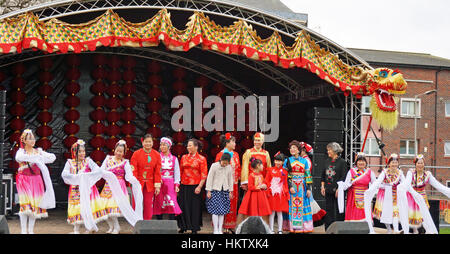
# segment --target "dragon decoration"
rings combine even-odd
[[[381,68],[366,70],[359,67],[359,75],[352,75],[352,79],[358,81],[362,82],[367,86],[364,90],[364,95],[372,95],[370,103],[370,109],[372,113],[372,117],[386,130],[392,130],[398,125],[398,112],[397,107],[398,99],[395,95],[403,94],[406,92],[407,84],[402,75],[399,71],[386,68]]]
[[[383,69],[368,70],[346,64],[339,57],[318,45],[305,30],[299,31],[293,45],[285,45],[277,31],[267,38],[261,38],[253,27],[243,20],[239,20],[228,26],[218,25],[202,12],[196,12],[190,17],[185,29],[181,31],[172,25],[169,12],[163,8],[151,18],[144,22],[138,23],[132,23],[125,20],[112,10],[108,10],[103,14],[92,20],[81,24],[71,24],[55,19],[41,22],[36,15],[30,12],[16,17],[0,20],[0,54],[21,53],[25,49],[39,50],[49,53],[78,53],[86,51],[95,51],[97,47],[105,46],[110,47],[154,47],[162,43],[170,50],[179,51],[187,51],[196,46],[200,46],[205,50],[212,50],[227,54],[241,55],[259,61],[271,61],[275,65],[284,68],[304,68],[343,92],[346,97],[352,94],[359,98],[365,95],[374,95],[370,105],[373,117],[383,129],[392,130],[397,124],[397,110],[395,94],[404,94],[407,86],[401,73],[395,70]]]

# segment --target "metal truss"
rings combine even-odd
[[[258,61],[245,57],[237,55],[230,55],[221,53],[216,51],[208,50],[208,52],[214,53],[247,67],[270,79],[275,83],[285,88],[296,98],[298,94],[298,92],[303,86],[298,83],[298,82],[291,78],[286,74],[281,71],[275,66],[267,62],[262,61]]]
[[[361,133],[361,127],[362,109],[361,105],[362,103],[361,99],[357,99],[353,94],[349,94],[351,95],[345,97],[345,130],[344,128],[345,135],[345,139],[344,150],[345,160],[349,162],[352,166],[354,163],[356,153],[361,151],[361,143],[362,138]]]
[[[369,64],[357,55],[320,34],[313,31],[297,23],[290,21],[285,18],[271,14],[253,7],[234,2],[214,0],[88,0],[84,1],[76,0],[61,0],[59,1],[53,1],[16,11],[11,12],[1,16],[0,19],[16,16],[28,12],[33,12],[41,21],[65,16],[97,11],[105,11],[108,9],[163,9],[185,11],[191,12],[196,11],[225,17],[233,19],[242,19],[249,23],[269,29],[291,38],[295,39],[300,31],[304,30],[308,32],[313,40],[323,48],[338,56],[342,61],[351,66],[365,66],[370,68]]]
[[[304,88],[299,89],[296,96],[290,93],[279,95],[280,99],[280,105],[282,106],[290,104],[293,104],[310,100],[315,99],[319,99],[325,97],[329,97],[333,95],[341,93],[342,92],[335,91],[332,85],[324,82],[322,83],[316,84],[310,87]]]
[[[176,54],[171,51],[162,50],[155,48],[142,48],[120,47],[101,47],[93,51],[82,52],[81,54],[92,54],[101,53],[132,56],[137,57],[155,60],[183,68],[204,76],[212,80],[222,84],[231,90],[245,96],[251,95],[258,96],[257,94],[238,81],[228,77],[219,71],[193,60]],[[60,54],[45,54],[42,52],[38,52],[30,50],[26,50],[20,54],[8,54],[7,57],[0,57],[0,68],[19,62],[45,57],[51,55],[62,55]]]

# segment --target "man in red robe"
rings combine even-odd
[[[138,179],[142,187],[143,199],[143,220],[151,220],[153,213],[153,197],[159,194],[161,186],[161,160],[160,153],[152,148],[153,144],[153,139],[150,134],[146,134],[142,141],[143,148],[140,149],[134,152],[132,156],[130,161],[133,171],[134,176]]]

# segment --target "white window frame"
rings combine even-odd
[[[447,154],[445,150],[445,147],[446,143],[450,143],[450,140],[445,140],[444,143],[444,157],[450,157],[450,153]]]
[[[377,144],[377,146],[378,148],[378,143],[377,143],[376,138],[372,137],[368,137],[366,141],[365,147],[369,148],[369,152],[372,152],[370,151],[371,145],[372,141],[373,142]],[[366,156],[371,157],[380,157],[381,155],[381,149],[378,149],[378,153],[377,154],[373,153],[366,153]],[[361,141],[364,142],[364,140]]]
[[[450,188],[450,180],[446,180],[446,186]]]
[[[400,101],[400,117],[409,118],[421,118],[421,99],[417,97],[417,101],[415,98],[401,98]],[[404,104],[403,103],[405,102],[410,102],[415,103],[415,109],[416,111],[414,115],[408,114],[403,114],[403,110],[402,109]]]
[[[400,146],[402,141],[406,141],[406,152],[410,151],[409,150],[409,147],[411,142],[415,140],[409,139],[400,139]],[[411,154],[407,153],[408,154],[401,154],[400,152],[400,157],[414,157],[415,155],[415,153]],[[416,147],[414,144],[414,149],[415,151]],[[400,148],[399,151],[401,150]],[[401,146],[400,147],[401,149]]]
[[[445,105],[450,104],[450,101],[445,101],[444,105],[445,117],[450,117],[450,112],[447,112],[447,106]]]
[[[369,102],[368,100],[369,104],[367,105],[369,109],[369,112],[365,112],[364,109],[365,109],[364,105],[365,106],[363,102],[364,101],[363,97],[364,98],[366,97],[371,99],[373,97],[371,96],[363,96],[361,100],[361,109],[362,115],[372,115],[372,112],[370,112],[370,103],[370,99]]]

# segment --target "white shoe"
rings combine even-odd
[[[107,231],[106,232],[107,234],[111,234],[113,232],[113,228],[111,228]]]
[[[113,230],[111,234],[119,234],[120,230],[121,229],[117,229]]]
[[[278,234],[283,234],[283,231],[278,231]]]

